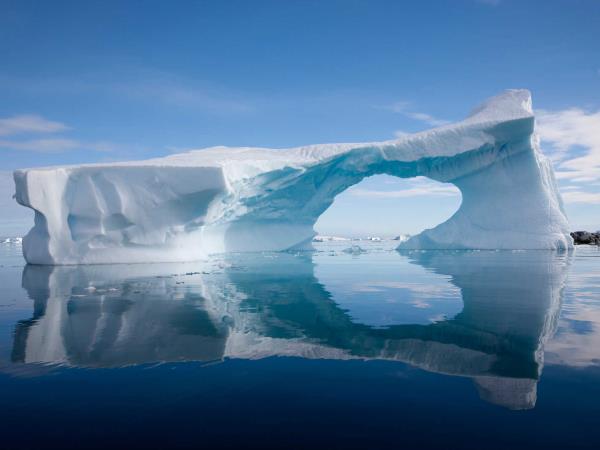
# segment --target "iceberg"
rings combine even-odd
[[[176,262],[198,260],[212,253],[258,251],[276,251],[307,248],[315,235],[313,225],[338,194],[369,176],[383,174],[406,178],[421,176],[456,185],[462,194],[462,204],[456,213],[445,222],[401,243],[400,249],[568,249],[573,244],[550,162],[542,155],[536,133],[530,93],[526,90],[509,90],[484,102],[464,121],[384,142],[315,145],[286,149],[212,147],[145,161],[16,170],[14,174],[17,202],[35,211],[35,225],[23,240],[23,253],[28,263],[53,265],[128,262]]]
[[[316,235],[313,238],[313,242],[339,242],[348,241],[351,239],[349,238],[336,236]]]

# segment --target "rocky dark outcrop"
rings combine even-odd
[[[600,245],[600,231],[596,232],[578,231],[569,233],[574,240],[575,245],[587,244],[592,245]]]

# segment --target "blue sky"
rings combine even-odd
[[[214,145],[244,145],[282,147],[324,142],[381,140],[463,118],[478,102],[507,88],[527,88],[532,90],[544,151],[553,159],[573,228],[600,229],[600,1],[590,0],[536,1],[517,0],[391,1],[228,1],[198,2],[128,1],[0,1],[0,209],[5,212],[0,223],[0,234],[22,234],[29,224],[30,215],[12,205],[9,171],[19,167],[137,159]],[[332,234],[382,234],[413,233],[443,221],[458,207],[461,198],[449,187],[422,180],[406,181],[377,176],[342,194],[318,222],[319,231]]]

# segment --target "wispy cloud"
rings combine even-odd
[[[255,108],[246,101],[235,98],[236,96],[215,88],[203,88],[172,77],[165,76],[156,78],[151,78],[130,83],[129,82],[108,85],[104,88],[120,96],[125,96],[135,100],[148,101],[169,106],[198,109],[217,114],[236,114],[252,112]]]
[[[562,195],[565,201],[571,203],[600,203],[600,194],[590,191],[591,184],[600,180],[600,111],[587,111],[580,108],[570,108],[563,110],[554,111],[540,110],[536,111],[537,122],[536,127],[541,139],[544,150],[550,156],[554,163],[557,178],[562,182],[577,187],[576,191],[566,192]]]
[[[41,139],[34,139],[15,141],[17,140],[0,140],[0,149],[46,153],[61,153],[74,150],[89,150],[101,152],[105,152],[113,150],[115,146],[112,144],[104,142],[87,142],[74,139],[64,138],[43,138]]]
[[[410,103],[405,101],[400,101],[394,103],[390,105],[385,106],[382,108],[390,111],[404,115],[404,116],[424,123],[428,125],[433,127],[445,125],[451,122],[437,118],[427,113],[415,111],[410,107]]]
[[[21,78],[17,79],[0,76],[0,85],[5,89],[17,90],[28,95],[35,96],[50,95],[75,96],[98,95],[111,98],[115,101],[129,101],[167,107],[192,109],[206,113],[219,115],[248,113],[256,110],[256,104],[244,94],[220,85],[199,80],[185,78],[171,73],[149,68],[124,68],[117,71],[82,74],[76,79],[58,77],[40,79],[33,77],[25,79]]]
[[[15,115],[7,118],[0,118],[0,136],[5,136],[29,133],[54,133],[64,131],[70,128],[62,123],[46,119],[38,115]]]
[[[565,202],[570,203],[579,203],[596,204],[600,204],[600,193],[586,192],[578,190],[568,190],[562,193],[562,197]]]
[[[410,133],[400,130],[396,130],[395,132],[394,130],[394,135],[396,138],[400,138],[405,137],[410,135]]]
[[[50,138],[46,139],[33,139],[20,141],[4,140],[0,140],[0,148],[14,150],[30,151],[44,153],[60,153],[78,148],[79,144],[76,140],[60,138]]]
[[[109,142],[90,142],[63,136],[55,137],[57,133],[68,131],[70,127],[63,123],[47,119],[39,115],[31,114],[27,115],[16,115],[5,118],[0,118],[0,136],[4,137],[0,142],[0,150],[25,151],[43,153],[61,153],[76,150],[88,150],[102,152],[112,151],[118,146]],[[50,133],[52,137],[43,137]]]
[[[583,146],[596,152],[600,152],[600,111],[594,112],[588,112],[580,108],[568,108],[568,109],[556,111],[540,110],[536,110],[537,125],[537,130],[542,140],[553,147],[551,155],[554,159],[559,161],[569,157],[570,150],[576,146]]]
[[[403,198],[422,196],[427,196],[448,197],[460,195],[460,192],[456,186],[449,184],[443,184],[434,182],[423,177],[417,177],[409,181],[409,187],[397,190],[375,190],[360,188],[349,188],[350,194],[357,197],[368,198],[386,199]]]

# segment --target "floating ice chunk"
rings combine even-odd
[[[0,244],[11,245],[21,245],[22,241],[22,237],[3,237],[1,238],[0,239]]]
[[[357,245],[352,245],[352,246],[345,249],[342,251],[345,253],[356,255],[364,253],[367,253],[367,250],[366,250],[361,247]]]
[[[313,237],[313,242],[319,242],[338,241],[347,241],[350,239],[343,237],[318,235]]]

